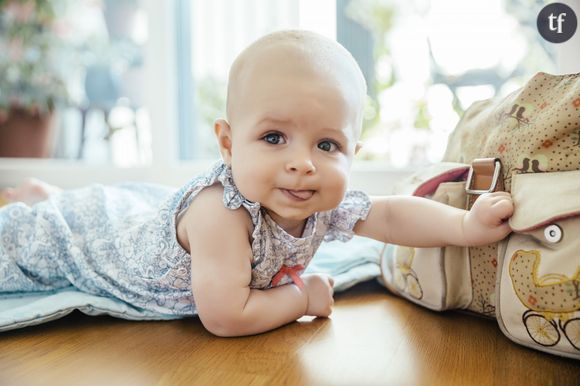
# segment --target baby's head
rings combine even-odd
[[[247,199],[261,203],[279,223],[285,220],[303,220],[314,212],[332,209],[340,202],[346,189],[348,174],[353,157],[357,150],[362,123],[363,108],[366,95],[366,85],[360,68],[347,50],[335,41],[311,32],[291,30],[275,32],[259,39],[244,50],[233,63],[229,76],[227,106],[227,120],[216,120],[215,129],[223,159],[231,166],[234,180],[239,190]]]

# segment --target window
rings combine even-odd
[[[18,120],[28,119],[26,124],[31,127],[35,120],[28,118],[53,116],[47,129],[58,129],[56,133],[47,133],[47,153],[55,158],[88,160],[93,163],[109,163],[120,166],[144,165],[150,162],[150,130],[147,110],[143,104],[143,50],[148,38],[147,17],[141,3],[135,0],[76,1],[68,0],[25,0],[3,2],[0,20],[0,47],[8,54],[0,62],[3,76],[0,81],[0,110],[4,111],[10,124],[20,127]],[[32,152],[20,154],[15,150],[10,155],[36,155]]]
[[[466,108],[475,101],[496,96],[503,96],[519,87],[538,71],[556,72],[554,47],[543,40],[536,29],[536,17],[545,2],[532,0],[466,0],[461,2],[450,0],[338,0],[338,38],[356,56],[366,74],[371,96],[363,136],[365,144],[360,155],[361,159],[382,160],[396,167],[420,165],[441,160],[448,137]]]
[[[68,39],[60,39],[79,53],[58,62],[67,76],[72,99],[62,112],[61,127],[54,160],[0,159],[0,186],[18,183],[25,176],[36,176],[67,188],[94,182],[108,183],[123,180],[151,181],[179,185],[218,157],[212,127],[214,119],[224,115],[227,71],[234,58],[246,45],[263,34],[282,28],[304,28],[314,30],[336,39],[352,52],[365,73],[370,95],[363,134],[364,146],[355,164],[351,185],[375,193],[384,192],[392,180],[425,163],[439,161],[449,134],[466,108],[475,100],[509,93],[538,71],[556,72],[554,46],[543,41],[535,29],[535,18],[545,2],[538,0],[467,0],[460,2],[449,0],[252,0],[239,1],[219,0],[101,0],[48,0],[63,7],[59,12],[70,19]],[[568,66],[577,69],[577,58],[568,59]]]
[[[110,183],[121,180],[136,180],[172,183],[183,180],[183,175],[166,179],[159,170],[168,170],[166,131],[171,131],[172,110],[163,103],[173,101],[170,78],[174,75],[173,44],[171,2],[160,2],[152,0],[21,0],[2,3],[9,10],[2,12],[0,23],[0,46],[12,37],[17,44],[8,43],[27,60],[37,59],[36,68],[47,68],[62,79],[68,92],[68,98],[56,107],[58,127],[52,158],[0,158],[0,187],[18,184],[26,177],[34,176],[65,188],[80,186],[95,182]],[[12,36],[5,32],[9,25],[6,16],[30,24],[34,34],[27,35],[18,27]],[[24,36],[33,36],[32,47],[23,46]],[[7,89],[0,83],[0,106]],[[150,15],[155,15],[156,23],[149,23]],[[25,88],[16,91],[25,96]],[[18,58],[10,58],[12,62],[18,64]]]

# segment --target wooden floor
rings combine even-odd
[[[305,319],[269,333],[252,337],[228,339],[214,337],[204,330],[198,319],[163,322],[133,322],[104,317],[90,317],[75,313],[63,319],[43,325],[0,334],[0,385],[106,385],[195,385],[199,384],[236,385],[469,385],[580,385],[580,362],[541,353],[516,345],[503,336],[494,322],[458,313],[439,314],[421,308],[389,294],[375,282],[369,282],[337,295],[334,313],[330,319]]]

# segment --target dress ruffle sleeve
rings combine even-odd
[[[339,240],[345,242],[351,239],[354,234],[353,229],[356,223],[360,220],[365,220],[371,207],[371,202],[369,196],[365,193],[361,191],[347,191],[343,200],[336,209],[331,212],[330,220],[327,233],[324,238],[325,241]]]

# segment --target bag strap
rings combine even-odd
[[[497,254],[498,243],[483,246],[469,247],[468,252],[470,266],[472,285],[472,300],[468,307],[468,310],[491,317],[495,317],[495,280],[497,273],[496,269],[497,263]],[[480,195],[484,193],[504,190],[501,160],[494,158],[481,158],[473,160],[466,183],[467,201],[466,208],[470,209]]]
[[[474,159],[470,168],[466,184],[466,193],[473,195],[479,195],[485,193],[505,190],[504,189],[502,170],[502,165],[499,158],[481,158],[477,159]]]

